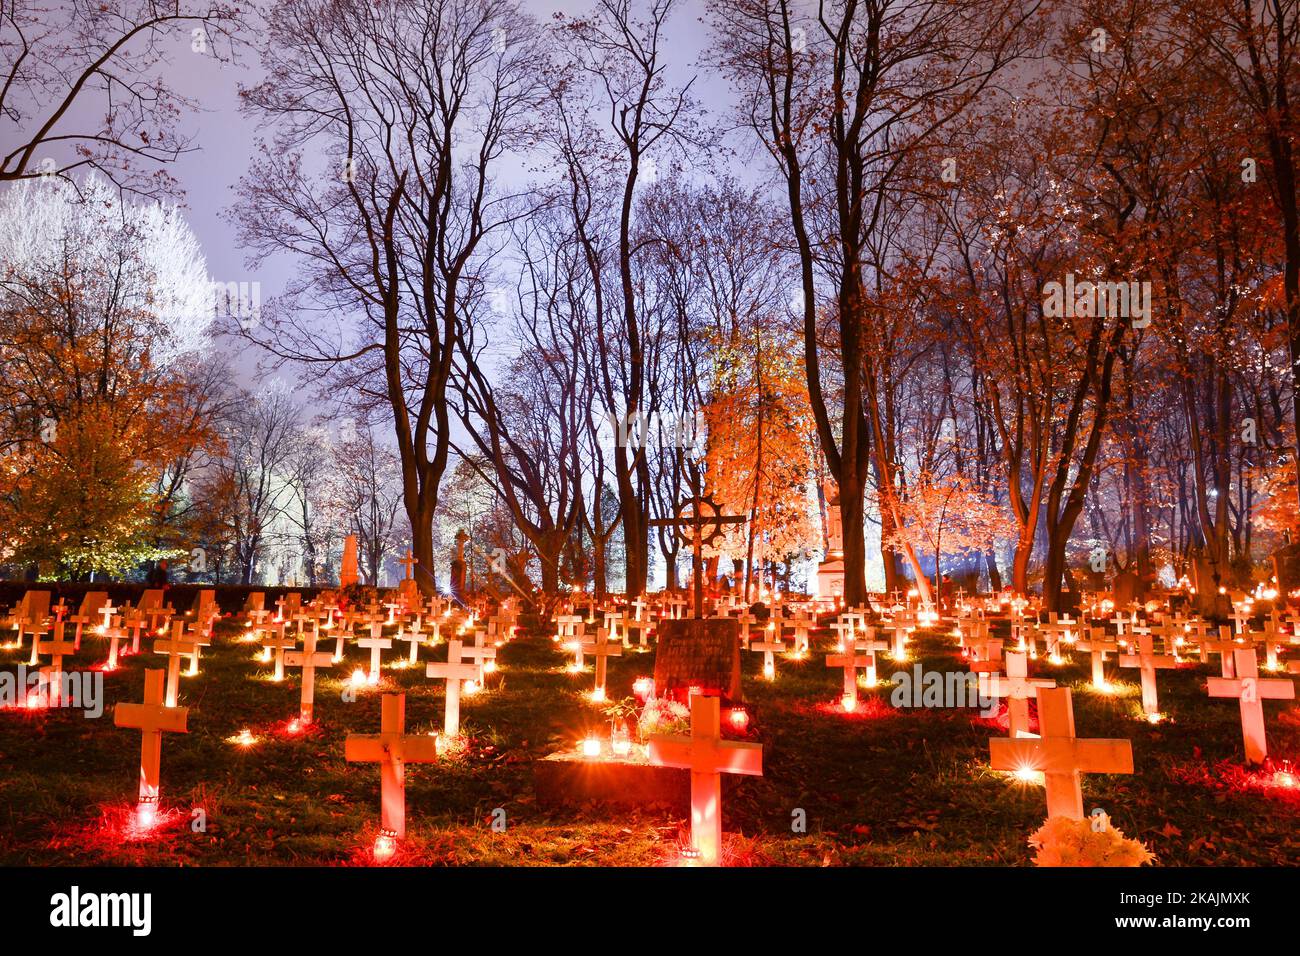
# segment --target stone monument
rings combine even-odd
[[[465,545],[470,538],[464,529],[459,529],[455,537],[455,555],[450,562],[450,588],[452,596],[457,599],[463,599],[465,594],[466,574],[466,564],[464,556]]]
[[[843,537],[841,512],[837,484],[829,478],[823,481],[823,493],[826,503],[826,515],[827,537],[825,557],[817,569],[817,599],[825,601],[832,601],[843,597],[845,574],[843,555]]]
[[[340,574],[340,587],[347,588],[359,582],[358,564],[358,543],[355,534],[349,534],[346,539],[342,559]]]

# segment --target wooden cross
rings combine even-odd
[[[74,643],[75,648],[79,650],[84,626],[93,622],[93,618],[101,613],[102,606],[109,604],[107,592],[91,591],[85,593],[77,614],[69,618],[69,623],[76,624]]]
[[[1219,629],[1219,636],[1217,640],[1205,639],[1201,644],[1203,656],[1212,653],[1219,654],[1221,669],[1221,676],[1225,678],[1235,677],[1234,661],[1233,654],[1242,646],[1232,636],[1231,625],[1221,625]]]
[[[274,652],[274,681],[278,683],[284,680],[284,651],[296,649],[296,639],[286,633],[285,622],[281,621],[266,627],[260,645],[269,653]]]
[[[906,661],[906,651],[905,647],[907,636],[913,628],[901,619],[897,619],[881,626],[881,630],[891,635],[892,659],[896,661]]]
[[[1290,643],[1290,635],[1283,633],[1279,628],[1277,619],[1273,618],[1265,622],[1262,636],[1262,640],[1266,653],[1266,670],[1276,671],[1281,669],[1278,660],[1279,652],[1283,646]]]
[[[1084,819],[1080,773],[1133,773],[1131,741],[1121,739],[1080,739],[1076,737],[1070,688],[1052,688],[1038,691],[1041,736],[1037,738],[992,738],[989,742],[992,769],[1007,771],[1039,771],[1044,773],[1048,818],[1062,816],[1076,820]]]
[[[162,732],[186,733],[188,709],[163,705],[164,682],[165,676],[162,670],[147,669],[145,673],[144,696],[143,703],[120,703],[115,707],[114,722],[116,726],[135,728],[142,732],[141,758],[138,799],[141,806],[155,807],[158,801],[160,778],[160,763]]]
[[[495,645],[485,643],[485,634],[483,630],[477,628],[474,633],[474,643],[467,645],[462,644],[461,658],[471,660],[478,669],[475,678],[481,685],[483,681],[484,673],[493,671],[496,666],[497,649]]]
[[[816,627],[816,619],[804,613],[789,618],[786,623],[795,630],[792,639],[794,649],[796,653],[804,653],[808,651],[810,631]]]
[[[757,618],[747,607],[735,618],[741,624],[741,639],[743,647],[748,649],[750,645],[750,635],[751,625],[757,622]]]
[[[553,619],[557,629],[554,639],[558,642],[564,643],[573,638],[581,638],[584,628],[584,619],[578,615],[558,615]]]
[[[62,661],[65,656],[71,656],[76,652],[75,643],[65,640],[65,621],[59,620],[54,623],[51,639],[47,640],[38,640],[37,647],[39,654],[52,656],[53,669],[57,673],[62,672]]]
[[[201,648],[211,646],[210,632],[192,631],[186,639],[191,648],[190,655],[190,665],[187,676],[196,676],[199,672],[199,667]]]
[[[371,653],[367,679],[370,684],[377,684],[380,678],[381,660],[381,651],[392,647],[392,639],[381,636],[383,623],[376,619],[370,622],[370,636],[356,640],[357,646],[369,649]]]
[[[1056,620],[1053,614],[1053,620],[1046,624],[1040,625],[1039,631],[1046,636],[1047,648],[1050,657],[1057,658],[1061,657],[1061,643],[1073,643],[1075,633],[1078,628],[1078,622],[1074,621],[1067,616]]]
[[[851,632],[842,639],[842,653],[827,655],[825,661],[827,667],[838,667],[843,669],[843,692],[842,699],[844,708],[847,712],[854,710],[858,699],[857,670],[861,668],[874,668],[875,664],[874,652],[867,655],[857,655],[857,644]]]
[[[579,625],[576,635],[564,644],[564,648],[574,653],[574,662],[571,666],[571,670],[576,673],[585,669],[585,650],[593,645],[594,640],[586,637],[584,625]]]
[[[606,608],[603,613],[603,625],[612,639],[618,642],[625,647],[630,646],[630,634],[623,626],[623,615],[614,608]]]
[[[1028,700],[1039,695],[1040,690],[1056,687],[1053,679],[1027,678],[1027,659],[1024,653],[1010,652],[1005,655],[1006,675],[994,674],[979,678],[982,695],[1008,698],[1009,736],[1013,738],[1029,736]],[[1041,722],[1041,701],[1040,697],[1040,726]]]
[[[408,665],[413,666],[418,663],[418,649],[423,640],[423,634],[421,628],[421,621],[417,618],[417,622],[408,629],[400,627],[396,640],[404,640],[408,642],[409,648]]]
[[[404,568],[405,580],[415,580],[414,570],[418,563],[411,550],[408,549],[406,556],[399,562]]]
[[[1210,697],[1233,697],[1238,698],[1247,763],[1263,763],[1267,756],[1267,748],[1262,699],[1295,699],[1295,688],[1291,679],[1259,679],[1256,653],[1253,648],[1239,648],[1233,653],[1236,678],[1207,678],[1207,690]]]
[[[763,640],[750,643],[749,649],[754,652],[760,652],[764,654],[763,675],[768,680],[775,680],[775,669],[774,654],[786,650],[783,642],[779,640]]]
[[[314,682],[316,669],[330,666],[334,661],[330,654],[316,651],[317,642],[315,633],[308,632],[304,637],[304,645],[302,650],[291,650],[285,653],[284,661],[287,666],[302,668],[302,680],[300,706],[300,718],[304,724],[311,723],[313,718],[314,700]]]
[[[596,657],[595,672],[595,685],[592,697],[597,700],[605,700],[607,668],[607,657],[612,656],[622,656],[623,645],[608,641],[606,630],[600,627],[597,631],[595,642],[590,652]]]
[[[721,797],[721,773],[762,775],[762,748],[759,744],[721,740],[720,734],[720,699],[697,694],[691,697],[691,733],[689,737],[655,735],[650,738],[648,759],[654,765],[687,768],[691,771],[691,803],[692,845],[703,865],[714,866],[719,862],[722,838]]]
[[[448,642],[448,658],[446,662],[434,662],[426,665],[426,677],[433,679],[443,679],[446,685],[445,693],[446,699],[444,725],[444,732],[449,737],[456,737],[459,733],[459,710],[461,686],[461,680],[475,680],[478,676],[478,666],[471,662],[462,662],[462,642],[458,639],[453,639]]]
[[[1125,668],[1139,667],[1141,675],[1142,701],[1144,711],[1148,716],[1159,714],[1156,679],[1156,669],[1174,669],[1178,663],[1172,656],[1154,654],[1153,637],[1148,633],[1137,635],[1138,654],[1121,654],[1119,658],[1119,666]]]
[[[110,603],[101,608],[100,612],[104,617],[104,624],[100,626],[101,631],[110,641],[108,660],[104,666],[106,671],[115,671],[118,665],[119,641],[125,636],[120,624],[120,617],[114,624],[114,612],[119,609],[114,609]]]
[[[180,620],[173,620],[170,640],[161,638],[154,641],[153,653],[168,655],[168,664],[166,672],[166,706],[173,707],[177,706],[180,670],[180,656],[192,654],[191,642],[184,635],[184,622]]]
[[[1105,690],[1109,685],[1105,679],[1104,666],[1106,653],[1119,653],[1118,641],[1109,638],[1104,627],[1096,626],[1089,628],[1087,640],[1077,644],[1080,649],[1089,653],[1091,658],[1091,682],[1093,687],[1099,690]]]
[[[118,609],[114,607],[110,601],[106,601],[96,612],[103,618],[103,622],[100,626],[100,633],[107,634],[111,626],[113,616],[117,613]]]
[[[52,663],[50,667],[40,669],[40,678],[50,687],[49,698],[51,704],[57,706],[61,700],[63,657],[74,655],[76,648],[75,642],[64,640],[65,624],[63,620],[57,620],[54,624],[52,638],[48,641],[38,641],[36,646],[40,654],[52,656]]]
[[[744,523],[744,516],[725,516],[710,496],[699,494],[699,481],[697,473],[694,478],[694,499],[680,506],[675,517],[649,520],[649,527],[673,527],[680,537],[692,545],[693,564],[694,614],[695,619],[704,619],[703,549],[706,544],[712,544],[723,532],[723,525]]]
[[[332,663],[339,663],[343,660],[347,638],[352,634],[352,628],[355,622],[355,617],[351,617],[346,620],[345,625],[337,628],[337,632],[335,636],[335,647],[332,656]]]
[[[405,735],[405,694],[386,694],[381,699],[381,732],[377,735],[348,734],[345,740],[345,759],[349,762],[378,762],[381,774],[381,826],[387,836],[398,839],[405,837],[405,763],[410,762],[434,762],[437,758],[437,738],[427,735]]]

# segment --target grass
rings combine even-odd
[[[279,684],[226,620],[197,677],[182,677],[181,705],[189,708],[189,733],[165,735],[162,760],[163,820],[145,838],[135,838],[128,825],[139,761],[139,732],[113,726],[111,704],[141,699],[144,667],[165,667],[165,657],[142,653],[105,678],[105,713],[91,720],[72,710],[0,712],[0,865],[343,865],[369,862],[379,818],[379,773],[375,764],[346,764],[342,744],[347,732],[377,733],[381,693],[371,688],[345,700],[346,675],[368,663],[368,651],[349,647],[347,661],[317,676],[316,722],[306,735],[284,732],[298,708],[298,671]],[[745,692],[753,717],[750,736],[764,745],[762,778],[726,779],[724,805],[728,862],[755,865],[1023,865],[1031,862],[1026,838],[1043,821],[1043,791],[987,769],[987,739],[1004,731],[969,710],[895,709],[887,685],[864,691],[856,714],[836,710],[843,672],[823,666],[830,638],[821,632],[807,660],[778,659],[776,682],[761,679],[762,654],[744,654]],[[507,644],[486,692],[461,700],[465,749],[436,763],[407,765],[407,835],[392,863],[419,865],[661,865],[675,860],[686,835],[685,807],[541,807],[532,792],[532,761],[609,726],[601,708],[586,699],[593,676],[565,674],[566,656],[545,636],[531,635]],[[1292,865],[1300,856],[1300,790],[1255,787],[1241,765],[1241,734],[1235,702],[1206,698],[1205,680],[1219,665],[1159,672],[1162,724],[1140,721],[1135,671],[1109,672],[1125,693],[1106,697],[1089,691],[1086,654],[1058,668],[1039,662],[1034,672],[1075,688],[1076,727],[1081,736],[1131,738],[1135,775],[1084,775],[1085,808],[1103,807],[1122,831],[1147,843],[1163,865]],[[442,729],[442,681],[427,681],[422,667],[385,671],[383,689],[405,691],[408,734]],[[1272,755],[1300,762],[1300,710],[1292,702],[1265,702]],[[916,634],[909,663],[944,671],[962,668],[947,630]],[[629,697],[634,679],[652,672],[653,655],[633,653],[609,661],[609,699]],[[93,637],[69,666],[86,667],[105,656]],[[246,727],[261,739],[247,749],[227,741]],[[27,656],[4,650],[0,662],[10,672]],[[387,662],[405,656],[405,642],[384,653]],[[504,833],[491,826],[498,807],[506,813]],[[897,668],[881,656],[882,678]]]

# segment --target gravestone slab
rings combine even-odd
[[[616,758],[588,759],[576,754],[556,753],[534,762],[534,787],[539,804],[546,807],[556,807],[594,802],[632,807],[653,804],[679,806],[688,800],[690,791],[689,772],[683,769],[658,766],[646,762]]]
[[[682,619],[661,621],[657,627],[658,641],[655,659],[654,679],[656,692],[686,702],[690,687],[697,687],[708,693],[720,695],[724,703],[741,701],[740,623],[732,619]]]
[[[1193,554],[1190,561],[1192,582],[1196,590],[1193,602],[1193,607],[1197,614],[1208,619],[1224,620],[1231,611],[1231,603],[1228,596],[1219,594],[1219,587],[1228,583],[1226,577],[1221,575],[1216,579],[1214,563],[1201,554]]]
[[[1135,573],[1127,571],[1121,571],[1115,575],[1112,586],[1113,592],[1113,601],[1116,607],[1123,608],[1138,600],[1140,581]]]
[[[1294,605],[1300,605],[1300,597],[1293,597],[1291,593],[1300,590],[1300,542],[1279,549],[1271,555],[1279,594],[1279,602]]]

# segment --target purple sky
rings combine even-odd
[[[262,75],[257,54],[246,51],[239,64],[222,64],[211,56],[193,53],[188,34],[177,37],[166,79],[177,92],[202,104],[203,112],[185,117],[181,127],[193,137],[194,150],[169,167],[184,192],[187,218],[203,246],[212,277],[219,282],[260,281],[263,302],[279,293],[294,270],[294,263],[284,256],[247,264],[232,227],[221,214],[236,200],[234,189],[255,149],[258,131],[252,119],[239,114],[237,88],[258,82]],[[670,82],[680,84],[699,74],[691,90],[716,120],[722,120],[727,108],[728,91],[725,82],[696,67],[709,37],[700,20],[705,8],[701,0],[688,0],[674,14],[669,26],[670,43],[666,44],[670,65]],[[534,0],[524,5],[543,26],[555,12],[578,14],[591,8],[585,0]],[[243,373],[252,379],[252,362],[240,362]]]

